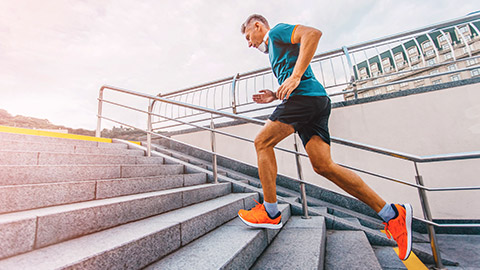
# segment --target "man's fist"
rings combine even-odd
[[[253,97],[253,101],[260,104],[269,103],[277,99],[276,96],[276,94],[270,90],[264,89],[266,90],[260,90],[259,93],[261,94],[254,94]]]

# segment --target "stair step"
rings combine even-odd
[[[271,244],[260,257],[251,269],[323,269],[324,262],[326,231],[325,221],[324,217],[317,216],[310,219],[303,219],[297,216],[292,216],[287,224],[276,237]]]
[[[28,184],[43,183],[62,182],[83,181],[88,180],[109,179],[135,177],[162,175],[180,174],[184,172],[184,165],[162,165],[140,164],[138,165],[41,165],[37,166],[5,165],[0,166],[0,185],[11,185]]]
[[[248,269],[268,245],[272,239],[280,230],[255,229],[247,226],[238,218],[235,219],[196,240],[188,245],[171,254],[146,268],[147,270],[160,269],[194,269],[198,270],[205,269]],[[278,209],[282,211],[282,222],[287,222],[290,216],[289,206],[284,204],[280,204]]]
[[[373,249],[378,260],[382,268],[382,269],[403,270],[407,270],[407,267],[405,265],[399,258],[392,247],[378,246],[373,246]]]
[[[78,269],[140,269],[198,238],[235,217],[239,209],[251,207],[252,198],[258,198],[258,194],[230,194],[225,196],[141,220],[133,222],[57,244],[0,261],[0,269],[36,269],[34,270],[67,268]]]
[[[4,239],[1,244],[11,248],[0,249],[0,258],[25,252],[105,229],[129,222],[141,219],[175,209],[228,194],[231,190],[231,183],[211,184],[173,189],[164,191],[145,193],[108,199],[98,200],[26,211],[9,214],[0,215],[0,223],[6,230],[0,232],[0,239]],[[12,230],[20,232],[22,227],[28,227],[27,233],[11,234]]]
[[[366,269],[364,270],[382,269],[368,240],[364,232],[360,231],[332,231],[330,229],[327,233],[325,263],[325,270],[348,269]]]
[[[108,143],[97,142],[95,141],[78,140],[76,139],[60,138],[43,136],[33,135],[22,134],[10,133],[0,132],[0,140],[5,141],[21,141],[26,143],[28,142],[39,143],[62,144],[67,144],[87,146],[92,146],[96,147],[100,145],[99,144],[103,145]]]
[[[4,213],[52,206],[79,202],[100,199],[157,191],[185,186],[199,185],[206,183],[206,174],[202,173],[194,173],[196,174],[166,175],[147,177],[126,178],[90,181],[69,182],[61,183],[35,184],[20,185],[0,186],[0,213]]]
[[[80,147],[75,147],[75,153],[80,154],[101,154],[120,155],[124,155],[141,156],[145,156],[145,151],[142,150],[128,149],[104,148],[98,147],[82,147],[78,146]]]

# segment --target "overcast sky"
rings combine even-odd
[[[319,29],[324,33],[316,53],[337,48],[463,16],[480,8],[475,0],[415,0],[401,1],[383,0],[291,1],[283,0],[267,1],[189,0],[185,1],[133,0],[0,0],[0,108],[5,109],[11,113],[48,119],[54,124],[77,128],[95,129],[98,90],[104,83],[151,94],[165,93],[244,72],[268,66],[268,57],[249,47],[240,32],[240,24],[252,13],[264,14],[272,26],[280,22],[309,25]]]

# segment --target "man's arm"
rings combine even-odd
[[[292,43],[295,44],[300,43],[300,47],[299,56],[296,62],[292,75],[284,81],[277,91],[277,97],[282,101],[285,97],[288,99],[293,90],[299,85],[301,78],[311,61],[318,45],[318,43],[323,33],[317,29],[310,27],[298,25],[295,30],[292,37]]]

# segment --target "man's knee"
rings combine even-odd
[[[254,141],[255,149],[258,151],[256,152],[269,148],[273,148],[274,146],[271,139],[267,136],[264,134],[258,134],[255,139]]]
[[[334,167],[332,162],[314,162],[316,163],[312,164],[313,170],[318,174],[328,178],[328,176],[332,175],[333,171],[334,171]]]

